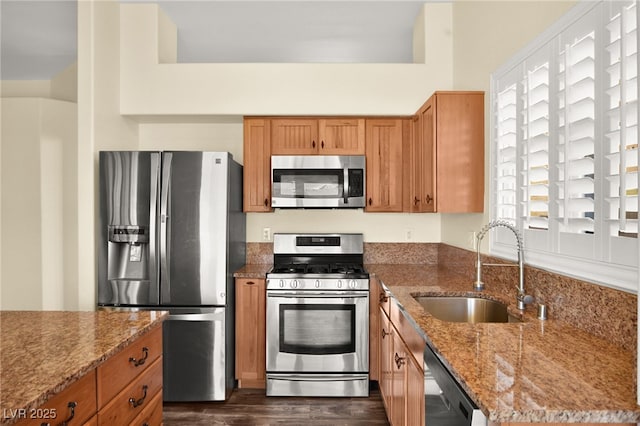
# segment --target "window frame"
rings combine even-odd
[[[500,195],[505,195],[498,186],[501,178],[499,171],[500,150],[498,143],[498,96],[501,86],[510,77],[516,88],[516,110],[515,209],[515,225],[525,238],[524,257],[527,264],[583,280],[633,293],[638,293],[638,265],[640,239],[627,237],[620,245],[632,252],[625,260],[626,264],[614,263],[609,260],[616,252],[607,221],[603,199],[606,195],[604,165],[606,152],[604,148],[604,121],[609,111],[603,105],[605,97],[604,72],[597,61],[594,73],[595,87],[594,136],[595,174],[594,181],[595,207],[594,234],[567,234],[576,248],[581,249],[580,245],[585,244],[588,257],[582,257],[567,249],[562,252],[559,248],[567,236],[560,231],[558,211],[560,181],[555,170],[559,167],[559,133],[562,127],[559,123],[558,106],[553,100],[561,91],[556,77],[561,74],[552,68],[558,65],[561,50],[559,41],[575,24],[580,25],[589,18],[593,19],[595,46],[595,55],[605,55],[604,33],[610,21],[601,8],[610,7],[602,0],[598,2],[580,2],[554,24],[511,58],[491,75],[490,102],[491,107],[490,120],[490,218],[495,220],[505,204],[499,206]],[[548,187],[548,230],[529,229],[525,224],[530,218],[530,208],[525,208],[529,200],[529,185],[524,182],[525,172],[531,170],[524,163],[526,145],[530,142],[522,136],[523,114],[530,112],[521,108],[522,83],[527,73],[527,61],[539,57],[541,49],[548,49],[549,87]],[[490,254],[513,260],[517,259],[515,239],[510,232],[499,227],[490,231]],[[635,20],[636,59],[638,47],[640,16],[638,1],[635,0]],[[637,104],[640,96],[636,96],[636,114],[640,115]],[[623,218],[618,218],[618,223],[624,222]],[[620,196],[619,204],[624,199]],[[636,87],[638,78],[636,70]]]

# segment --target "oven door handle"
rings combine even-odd
[[[352,377],[340,375],[327,376],[317,375],[309,376],[311,375],[291,375],[293,374],[281,375],[269,374],[269,379],[275,380],[298,381],[303,381],[307,382],[312,381],[318,382],[323,381],[331,381],[331,382],[339,380],[340,381],[360,381],[364,379],[362,378],[367,378],[366,374]]]
[[[323,298],[348,299],[365,298],[369,297],[369,293],[361,293],[357,294],[351,293],[316,293],[318,292],[310,293],[304,293],[298,292],[294,293],[270,292],[268,290],[267,295],[269,297],[274,297],[295,299],[314,298]]]

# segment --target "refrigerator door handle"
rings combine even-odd
[[[157,252],[157,218],[158,212],[157,208],[158,194],[159,189],[160,157],[160,153],[152,153],[150,156],[150,181],[149,230],[149,268],[150,282],[154,289],[151,298],[152,303],[158,304],[160,296],[158,291],[159,285],[158,263],[156,258]]]
[[[168,261],[170,253],[168,253],[169,249],[170,225],[169,207],[170,195],[171,167],[172,153],[163,153],[162,163],[161,184],[160,209],[160,264],[161,286],[161,304],[170,304],[170,278]]]

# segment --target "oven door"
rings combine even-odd
[[[356,291],[326,292],[303,292],[267,291],[267,335],[266,352],[267,372],[276,373],[346,373],[368,373],[369,292]]]

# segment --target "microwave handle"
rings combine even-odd
[[[347,167],[343,169],[344,174],[343,183],[344,181],[343,190],[343,194],[344,204],[348,204],[349,192],[349,171],[348,167]]]

